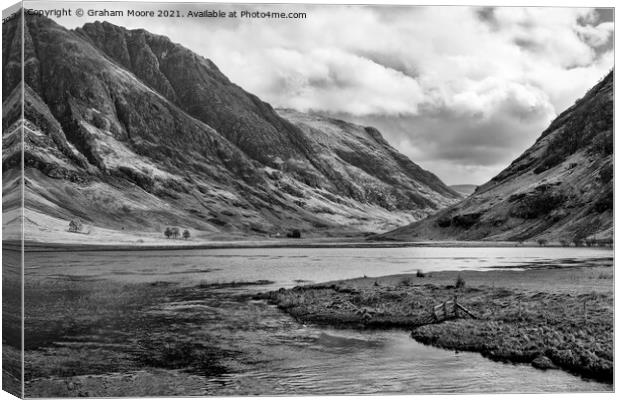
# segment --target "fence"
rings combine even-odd
[[[462,305],[458,303],[456,295],[452,300],[447,301],[441,304],[434,306],[432,314],[435,322],[440,322],[449,319],[454,319],[467,315],[475,319],[479,318],[473,313]]]

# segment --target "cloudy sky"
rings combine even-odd
[[[613,67],[613,10],[573,8],[355,6],[303,5],[202,5],[174,4],[169,7],[146,6],[142,3],[84,3],[83,8],[115,10],[157,8],[238,11],[245,10],[306,12],[306,19],[273,20],[259,19],[215,19],[105,18],[110,22],[132,28],[142,28],[165,35],[215,62],[231,80],[275,106],[333,115],[343,119],[378,127],[391,144],[423,167],[435,173],[448,184],[470,183],[481,184],[491,178],[531,145],[553,118],[582,95]],[[59,23],[72,28],[101,17],[61,18]],[[75,7],[75,3],[46,2],[44,9],[53,6]]]

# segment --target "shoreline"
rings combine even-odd
[[[536,243],[470,241],[436,241],[414,242],[384,241],[362,241],[345,238],[323,238],[319,239],[267,240],[219,241],[197,243],[151,244],[88,243],[45,242],[31,241],[24,241],[24,251],[29,252],[98,251],[164,251],[197,250],[238,249],[277,248],[380,248],[433,247],[456,248],[474,248],[487,247],[510,248],[516,247],[525,248],[542,248]],[[3,240],[2,244],[3,250],[21,251],[21,242],[14,240]],[[542,247],[562,247],[560,246],[546,245]],[[591,247],[599,250],[602,247]]]
[[[538,369],[560,369],[586,378],[613,384],[613,266],[598,266],[589,268],[537,269],[484,271],[442,271],[421,275],[406,274],[378,277],[368,277],[302,286],[265,293],[260,296],[301,322],[321,325],[359,328],[386,329],[397,328],[409,330],[415,340],[428,345],[458,351],[472,351],[492,360],[506,362],[527,363]],[[460,318],[434,322],[431,311],[434,306],[453,299],[455,295],[458,302],[476,315],[475,319],[461,313]],[[455,284],[460,275],[466,286],[457,289]]]

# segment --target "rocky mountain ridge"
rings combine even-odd
[[[24,27],[25,205],[35,232],[59,232],[57,225],[77,216],[90,225],[107,229],[159,231],[166,225],[183,225],[203,235],[234,234],[268,235],[299,229],[310,234],[337,234],[385,230],[419,219],[459,199],[458,194],[392,148],[375,129],[317,117],[314,123],[296,113],[279,111],[231,82],[212,62],[165,38],[142,30],[128,30],[105,22],[88,24],[72,32],[44,17],[27,15]],[[3,68],[3,129],[20,123],[20,76],[17,70],[21,56],[15,33],[20,23],[18,18],[3,24]],[[12,160],[20,155],[18,151],[3,153],[3,183],[6,187],[17,179]]]

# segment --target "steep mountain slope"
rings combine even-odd
[[[160,232],[165,225],[178,225],[190,228],[200,235],[277,233],[296,228],[309,234],[378,231],[406,224],[455,201],[460,196],[389,146],[375,129],[349,126],[360,135],[340,136],[332,130],[330,146],[321,146],[319,138],[327,134],[302,124],[291,114],[279,115],[271,106],[230,82],[213,63],[162,37],[140,30],[131,31],[106,23],[93,23],[71,32],[45,17],[27,16],[24,35],[25,67],[25,111],[26,218],[37,238],[66,231],[66,221],[77,216],[93,227],[104,229]],[[18,75],[3,75],[3,128],[17,123],[21,115],[16,99],[20,92]],[[19,62],[19,54],[7,43],[3,47],[5,66]],[[20,152],[3,154],[3,167],[8,171]],[[17,27],[18,18],[3,24],[5,38]],[[365,157],[357,157],[361,148]]]
[[[330,173],[329,177],[337,186],[346,188],[350,196],[357,197],[365,196],[365,200],[378,203],[389,211],[409,207],[409,202],[413,202],[422,207],[446,206],[453,202],[445,200],[457,197],[433,174],[424,170],[389,145],[377,129],[370,127],[364,127],[341,120],[303,113],[288,109],[280,109],[277,113],[300,128],[308,139],[311,152],[317,156]]]
[[[608,75],[572,106],[556,118],[531,148],[527,150],[508,167],[490,181],[478,188],[472,196],[426,219],[376,237],[380,239],[413,240],[457,239],[464,240],[522,240],[536,238],[558,241],[588,238],[606,239],[613,237],[613,70]]]

